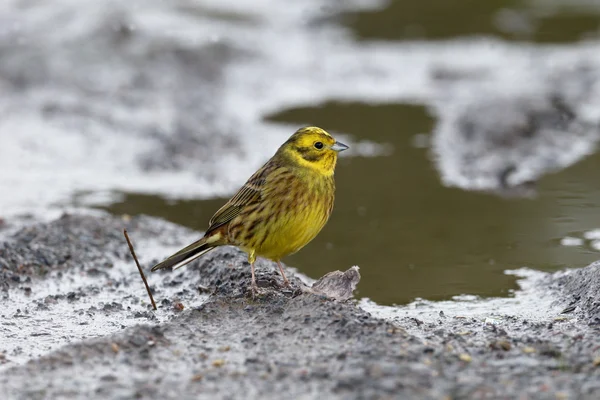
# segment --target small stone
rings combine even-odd
[[[461,361],[469,363],[472,361],[472,357],[468,354],[464,353],[462,353],[458,356]]]
[[[196,382],[198,382],[202,380],[203,379],[203,375],[201,374],[197,374],[193,376],[192,375],[191,381]]]
[[[108,374],[100,377],[100,380],[106,382],[115,382],[119,379],[114,375],[110,374]]]
[[[212,362],[212,366],[218,368],[222,367],[225,363],[225,360],[223,359],[216,359]]]
[[[176,311],[183,311],[185,307],[184,306],[181,302],[177,302],[173,304],[175,305],[173,306]]]
[[[344,272],[336,271],[328,273],[312,285],[312,292],[316,294],[321,294],[333,299],[342,301],[350,299],[353,297],[353,293],[360,279],[359,268],[358,266],[354,266]]]
[[[114,302],[110,303],[105,303],[102,309],[105,311],[119,311],[123,309],[123,307],[120,303]]]
[[[134,335],[130,340],[130,341],[133,345],[137,347],[141,347],[145,345],[147,341],[145,337],[141,335]]]
[[[199,293],[199,294],[210,293],[211,293],[211,289],[209,287],[201,285],[199,285],[198,284],[197,289]]]
[[[511,349],[511,343],[505,340],[503,340],[498,342],[499,345],[503,350],[508,351]]]
[[[510,342],[506,340],[498,340],[491,343],[490,346],[492,349],[499,350],[509,351],[510,350],[512,346]]]
[[[224,352],[230,351],[231,348],[228,344],[227,346],[223,346],[218,349],[219,351]]]
[[[111,342],[111,347],[113,352],[116,353],[118,353],[120,349],[119,345],[117,343],[113,342],[112,344]]]
[[[596,358],[595,358],[593,362],[593,365],[596,367],[600,367],[600,356]]]
[[[535,353],[536,351],[536,349],[532,347],[528,346],[527,346],[523,348],[522,351],[527,354]]]
[[[542,345],[538,350],[539,354],[545,356],[555,358],[561,358],[562,354],[560,350],[552,346],[548,345]]]

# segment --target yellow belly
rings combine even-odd
[[[328,212],[324,209],[323,205],[320,204],[313,207],[302,210],[296,214],[290,215],[286,217],[280,218],[272,223],[268,230],[269,234],[265,238],[263,242],[255,249],[257,255],[274,260],[278,260],[299,250],[317,236],[327,221],[328,217]]]
[[[306,176],[307,180],[297,176],[292,184],[285,185],[285,181],[270,185],[277,190],[264,191],[261,201],[245,207],[239,215],[229,224],[228,233],[228,244],[234,244],[252,255],[260,256],[278,261],[282,258],[299,250],[312,240],[321,230],[327,221],[332,210],[334,198],[334,188],[333,177]],[[289,179],[289,175],[281,175]]]

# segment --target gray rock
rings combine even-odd
[[[358,266],[354,266],[344,272],[338,271],[334,271],[326,274],[311,286],[313,293],[321,294],[333,299],[340,300],[347,300],[352,298],[357,285],[360,280],[359,268]]]

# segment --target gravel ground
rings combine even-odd
[[[97,215],[66,215],[49,223],[34,223],[21,228],[8,224],[0,248],[0,277],[2,284],[2,344],[0,350],[0,389],[6,399],[88,398],[281,398],[282,393],[291,398],[430,398],[434,399],[487,398],[593,399],[600,397],[600,263],[580,270],[539,276],[524,291],[543,291],[535,318],[515,307],[515,315],[503,315],[500,322],[479,315],[444,312],[441,302],[426,319],[417,305],[402,307],[403,317],[383,319],[352,301],[339,301],[303,289],[306,279],[289,270],[293,288],[282,288],[274,263],[258,262],[258,279],[265,293],[254,300],[249,292],[250,270],[244,255],[234,248],[224,248],[211,253],[183,269],[148,276],[160,308],[152,312],[120,232],[127,227],[145,266],[198,234],[162,221],[143,217],[131,219]],[[351,269],[345,279],[337,279],[352,288],[359,275]],[[336,287],[322,282],[319,287]],[[516,299],[495,299],[507,303]]]

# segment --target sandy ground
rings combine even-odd
[[[4,221],[0,246],[1,302],[0,389],[6,399],[87,398],[204,398],[219,399],[242,398],[314,398],[447,398],[594,399],[600,397],[600,264],[552,275],[538,274],[514,298],[494,299],[495,305],[506,303],[514,313],[491,318],[469,310],[474,302],[486,306],[486,300],[472,301],[470,306],[446,308],[443,303],[420,307],[418,303],[399,308],[397,317],[382,318],[385,308],[354,301],[337,301],[301,290],[306,279],[289,270],[293,288],[282,288],[274,263],[258,262],[258,279],[265,293],[254,300],[248,290],[250,270],[242,252],[232,248],[217,250],[181,270],[148,276],[160,308],[152,311],[121,234],[125,226],[129,231],[145,266],[198,234],[151,218],[118,218],[100,214],[92,215],[66,215],[49,223]],[[523,301],[528,292],[540,301]],[[523,307],[512,306],[518,300]]]

